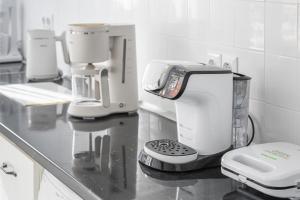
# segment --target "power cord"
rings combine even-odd
[[[248,144],[245,146],[248,146],[253,142],[255,134],[255,129],[254,122],[251,116],[249,114],[248,117],[251,123],[252,129],[252,135],[249,141],[248,140]]]

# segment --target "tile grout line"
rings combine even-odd
[[[264,81],[264,92],[263,96],[264,100],[263,99],[264,104],[263,105],[263,110],[265,114],[266,108],[266,104],[267,104],[266,100],[267,96],[267,89],[266,70],[267,72],[266,67],[266,24],[267,8],[267,4],[266,0],[264,0],[264,62]],[[261,136],[262,138],[266,129],[265,116],[263,116],[263,123],[261,125]]]
[[[299,52],[299,4],[297,4],[297,49]]]

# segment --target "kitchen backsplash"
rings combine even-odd
[[[299,4],[297,0],[156,0],[20,0],[24,7],[24,29],[41,28],[41,17],[53,17],[53,24],[57,35],[65,30],[68,23],[77,22],[127,22],[136,24],[137,48],[137,56],[140,85],[145,66],[151,59],[169,59],[190,60],[206,62],[208,53],[219,53],[239,57],[239,72],[244,73],[252,77],[251,88],[251,104],[250,111],[255,119],[258,135],[263,141],[273,141],[284,140],[300,144],[300,46]],[[144,93],[140,86],[140,98],[160,106],[168,111],[173,111],[173,105],[166,101]],[[59,52],[59,66],[67,72],[68,67],[63,64],[62,54]]]

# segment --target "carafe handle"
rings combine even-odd
[[[108,70],[106,69],[102,69],[100,72],[100,89],[101,87],[100,91],[102,102],[103,107],[108,108],[110,105],[110,94],[108,80]]]
[[[68,51],[66,41],[66,32],[64,31],[61,35],[56,37],[56,41],[57,41],[61,42],[63,54],[65,63],[68,64],[72,63],[70,61],[69,51],[68,53]]]

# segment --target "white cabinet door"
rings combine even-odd
[[[15,146],[7,141],[3,136],[0,136],[0,200],[34,200],[34,165],[33,161],[22,152]]]
[[[40,187],[39,196],[38,200],[84,200],[81,198],[74,192],[56,178],[49,172],[45,170],[44,169],[44,174],[43,174],[41,183]]]

